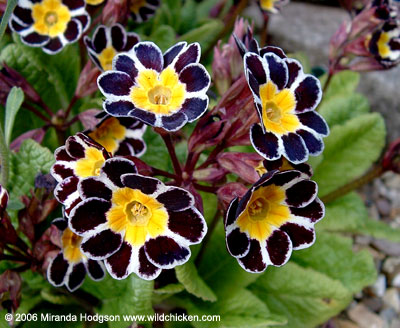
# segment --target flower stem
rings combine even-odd
[[[385,171],[380,162],[379,164],[375,165],[372,169],[362,176],[343,186],[324,196],[320,198],[324,203],[328,203],[339,198],[352,191],[359,188],[364,185],[370,182],[376,178],[382,175]]]
[[[229,11],[227,15],[227,18],[230,14],[230,16],[226,23],[225,21],[225,25],[224,27],[218,35],[217,33],[217,35],[204,52],[204,57],[207,57],[211,52],[214,48],[214,47],[218,42],[221,39],[229,32],[231,31],[235,23],[236,19],[242,11],[246,8],[248,1],[249,0],[241,0],[234,8],[233,12]]]
[[[175,179],[175,180],[179,179],[177,175],[171,173],[154,167],[151,167],[151,169],[154,175],[163,176],[169,178]]]
[[[50,119],[37,110],[37,109],[28,103],[26,102],[24,102],[22,106],[31,112],[35,115],[42,120],[47,123],[51,123]]]
[[[264,20],[260,38],[260,47],[264,47],[266,45],[267,41],[268,33],[269,15],[268,13],[263,13]]]
[[[181,165],[177,157],[170,133],[169,133],[163,129],[159,128],[155,128],[154,130],[162,137],[170,155],[174,170],[175,174],[180,178],[182,174],[182,170]]]
[[[225,144],[224,140],[215,147],[206,160],[206,161],[201,164],[198,168],[198,169],[202,169],[205,168],[211,164],[215,162],[216,158],[220,152],[224,150],[225,146]]]
[[[208,231],[204,238],[199,252],[195,260],[195,264],[197,267],[200,263],[204,255],[207,246],[210,240],[211,236],[217,225],[221,214],[218,208],[208,228]]]
[[[217,192],[218,188],[219,187],[207,186],[195,183],[193,183],[193,186],[198,190],[214,194]]]

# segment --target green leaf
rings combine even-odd
[[[214,19],[209,21],[201,26],[186,33],[179,38],[178,41],[187,41],[188,43],[199,42],[202,48],[202,49],[206,49],[210,46],[213,41],[215,37],[224,27],[223,23],[220,20]]]
[[[139,278],[133,274],[123,280],[115,280],[108,276],[100,282],[95,282],[87,278],[82,288],[92,294],[100,300],[101,300],[101,304],[98,308],[98,313],[104,315],[120,315],[122,319],[122,315],[152,315],[154,312],[152,306],[153,281],[147,281]],[[119,322],[109,322],[109,328],[121,327],[125,327],[130,324],[122,320]]]
[[[178,283],[174,284],[170,284],[166,286],[156,289],[154,289],[154,294],[161,294],[159,295],[168,294],[175,294],[181,292],[185,290],[185,288],[182,284]]]
[[[249,286],[249,289],[265,303],[272,313],[283,315],[287,317],[288,321],[287,327],[314,327],[324,322],[331,317],[337,314],[349,304],[352,298],[350,292],[338,281],[316,271],[310,268],[303,268],[295,263],[291,262],[280,268],[270,267],[256,282]]]
[[[34,188],[34,183],[36,175],[40,172],[43,173],[48,173],[54,162],[54,154],[47,148],[30,139],[26,139],[21,145],[19,152],[12,154],[10,176],[10,182],[8,188],[13,199],[28,193],[31,188]]]
[[[45,103],[54,109],[66,108],[70,98],[68,94],[66,84],[70,84],[69,88],[72,88],[70,79],[69,78],[70,74],[68,70],[60,70],[63,62],[69,67],[68,59],[63,56],[64,60],[61,62],[58,58],[50,58],[51,56],[47,55],[40,49],[35,49],[18,43],[9,45],[2,50],[0,56],[0,62],[5,62],[11,67],[18,71],[35,89],[41,96]],[[76,54],[70,53],[71,59],[69,61],[76,62],[74,58]]]
[[[379,221],[369,218],[367,218],[362,226],[358,227],[356,231],[357,232],[362,234],[369,235],[375,238],[380,239],[385,239],[396,243],[400,243],[400,229],[394,228],[383,222]]]
[[[359,83],[360,78],[360,74],[356,72],[348,71],[343,71],[334,75],[331,80],[330,84],[327,91],[323,94],[323,99],[326,100],[331,97],[337,96],[338,94],[345,95],[349,95],[353,93],[356,89]],[[325,74],[321,80],[321,84],[324,85],[327,77]]]
[[[235,258],[234,258],[227,252],[225,242],[225,234],[221,217],[221,220],[215,228],[198,269],[200,275],[208,286],[213,290],[219,299],[225,298],[232,292],[232,288],[239,289],[247,286],[258,278],[261,274],[251,274],[242,269]]]
[[[7,25],[12,13],[18,2],[18,0],[8,0],[6,9],[2,17],[1,16],[0,29],[0,42],[2,39],[4,34],[7,27]]]
[[[325,150],[323,154],[323,161],[319,164],[314,173],[313,179],[318,183],[319,189],[319,195],[323,196],[333,191],[365,173],[379,157],[384,146],[386,133],[383,119],[381,115],[377,113],[363,114],[348,121],[342,126],[337,125],[332,128],[329,136],[325,140]]]
[[[162,51],[165,51],[175,43],[176,32],[175,31],[171,26],[166,25],[162,25],[157,27],[157,29],[155,29],[154,33],[151,34],[150,39],[158,45]]]
[[[299,251],[293,253],[292,260],[298,264],[306,268],[310,267],[316,271],[323,273],[333,279],[339,280],[350,292],[354,293],[358,292],[363,288],[373,283],[376,279],[376,271],[372,256],[368,251],[353,252],[352,248],[353,244],[351,239],[336,234],[319,232],[317,228],[317,238],[315,244],[310,248]]]
[[[190,293],[204,300],[204,301],[208,301],[215,302],[217,298],[213,291],[209,288],[202,278],[199,275],[193,261],[189,261],[183,265],[175,267],[176,276],[179,282],[183,284],[186,290]]]
[[[21,88],[13,87],[10,92],[7,98],[6,104],[5,123],[4,127],[6,144],[8,145],[10,144],[11,134],[13,128],[16,115],[20,107],[24,100],[24,94]]]
[[[326,206],[326,211],[324,219],[318,223],[318,229],[333,232],[344,232],[357,231],[358,228],[363,225],[364,221],[368,217],[368,213],[359,195],[355,193],[350,193],[325,205]]]
[[[196,2],[193,0],[186,0],[183,5],[180,12],[180,19],[179,32],[182,34],[192,29],[196,26],[198,18],[197,13],[197,9]]]
[[[321,103],[319,107],[319,113],[324,117],[328,124],[331,129],[335,125],[342,124],[351,119],[355,117],[368,112],[369,110],[369,103],[367,98],[361,94],[357,93],[353,93],[346,95],[340,94],[331,97]]]
[[[148,164],[159,169],[166,170],[172,169],[172,165],[168,151],[161,137],[151,129],[147,129],[147,130],[144,136],[144,141],[147,143],[148,151],[140,158]]]
[[[286,320],[284,317],[271,313],[265,303],[247,289],[239,289],[233,284],[230,294],[215,303],[207,303],[199,301],[192,301],[188,298],[182,298],[175,301],[181,306],[187,309],[189,315],[198,315],[200,318],[204,315],[218,315],[220,320],[212,321],[212,326],[210,321],[193,321],[192,325],[197,328],[220,327],[228,328],[257,327],[266,327],[272,325],[284,324]]]
[[[357,234],[368,235],[380,239],[386,239],[395,242],[400,242],[400,229],[394,228],[383,222],[369,218],[368,212],[360,196],[355,193],[351,193],[342,197],[327,204],[325,217],[318,225],[318,230],[333,232],[352,233]]]

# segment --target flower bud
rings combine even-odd
[[[77,87],[75,91],[75,95],[79,98],[82,98],[89,95],[93,94],[98,89],[97,82],[97,77],[99,76],[100,72],[97,67],[93,66],[92,62],[88,61],[81,73],[78,82]]]

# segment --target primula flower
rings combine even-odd
[[[384,67],[392,67],[400,62],[400,28],[399,23],[394,20],[388,21],[379,29],[374,32],[368,39],[366,45],[370,52],[380,64]]]
[[[53,221],[53,224],[57,226],[62,233],[61,239],[62,245],[62,249],[54,259],[49,264],[47,272],[47,277],[50,283],[55,286],[58,287],[65,285],[69,291],[73,292],[81,286],[87,273],[91,279],[97,281],[103,279],[105,275],[102,262],[89,259],[80,251],[80,245],[83,238],[75,234],[68,228],[67,220],[63,218],[60,218]]]
[[[128,4],[131,15],[134,21],[138,23],[144,22],[146,21],[154,15],[157,9],[160,5],[160,0],[128,0]]]
[[[193,122],[205,112],[208,106],[208,98],[206,93],[210,84],[210,77],[203,65],[199,64],[200,54],[200,45],[196,43],[187,45],[186,42],[179,42],[164,53],[152,42],[140,42],[128,53],[118,54],[113,61],[113,70],[105,72],[98,78],[98,85],[102,93],[107,97],[103,106],[106,112],[113,116],[122,117],[130,116],[136,118],[149,125],[163,128],[169,131],[176,131],[189,122]]]
[[[104,147],[82,133],[79,133],[68,138],[65,145],[58,148],[55,152],[55,157],[56,161],[51,170],[52,176],[57,180],[58,184],[54,191],[55,198],[65,206],[65,213],[67,217],[72,208],[81,201],[77,188],[79,180],[88,177],[100,175],[100,169],[106,160],[111,157]]]
[[[136,33],[130,32],[126,32],[124,28],[119,24],[114,24],[109,28],[101,24],[95,31],[91,40],[88,36],[85,36],[84,41],[90,57],[97,67],[102,71],[106,71],[112,69],[112,61],[116,54],[128,51],[133,48],[134,45],[140,41],[139,37]]]
[[[131,118],[118,118],[107,115],[105,115],[97,125],[95,129],[91,130],[85,132],[88,136],[101,145],[109,152],[114,155],[123,156],[133,156],[140,157],[146,152],[146,145],[143,139],[143,135],[146,130],[147,126],[138,120]]]
[[[123,279],[133,272],[145,280],[155,279],[163,269],[169,269],[186,262],[189,258],[191,253],[188,246],[201,242],[207,230],[204,218],[194,206],[194,198],[189,192],[183,189],[165,185],[157,179],[139,175],[133,162],[120,156],[106,160],[99,176],[83,179],[79,184],[78,188],[83,201],[72,210],[69,223],[71,230],[82,237],[81,249],[87,257],[96,260],[105,260],[105,264],[108,271],[114,279]]]
[[[33,47],[42,47],[43,51],[49,54],[54,54],[60,51],[68,44],[77,41],[89,26],[90,18],[85,9],[85,2],[81,0],[19,0],[10,20],[10,28],[15,32],[20,34],[22,42]]]
[[[85,0],[86,4],[90,5],[95,6],[102,4],[105,0]]]
[[[315,242],[314,224],[324,217],[324,205],[317,197],[317,187],[316,183],[308,179],[299,171],[292,170],[283,172],[273,171],[263,175],[241,199],[235,198],[231,203],[226,214],[225,227],[227,248],[231,255],[237,258],[239,264],[247,271],[255,273],[264,271],[268,265],[281,266],[285,264],[290,257],[292,251],[309,247]]]
[[[260,54],[249,52],[245,54],[244,59],[246,78],[254,97],[255,104],[261,124],[255,124],[251,127],[250,136],[252,144],[258,153],[268,160],[275,160],[283,156],[293,163],[298,164],[307,160],[309,155],[319,155],[323,149],[322,137],[328,135],[329,131],[325,121],[315,110],[321,99],[322,94],[319,79],[304,73],[301,64],[296,60],[287,58],[281,49],[273,47],[268,47],[259,50]]]

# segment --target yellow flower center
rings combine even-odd
[[[185,94],[186,92],[185,85],[180,82],[178,75],[174,70],[175,69],[169,67],[165,69],[159,74],[155,71],[151,69],[146,69],[140,72],[136,79],[136,85],[131,92],[131,98],[136,107],[158,114],[170,114],[179,110],[185,99]]]
[[[125,138],[126,130],[124,126],[120,124],[117,118],[111,117],[103,122],[100,126],[93,131],[94,132],[89,133],[89,137],[90,137],[105,148],[109,152],[114,153],[118,148],[119,142]]]
[[[104,71],[111,70],[112,68],[112,61],[115,56],[117,53],[115,49],[111,46],[109,46],[102,51],[98,57],[98,59]]]
[[[163,233],[166,229],[168,221],[168,215],[166,210],[163,205],[154,198],[141,192],[140,190],[127,188],[122,188],[113,192],[112,199],[113,206],[107,213],[108,224],[113,231],[118,232],[125,231],[125,241],[134,246],[140,246],[144,244],[148,236],[154,238]]]
[[[141,203],[137,201],[133,201],[133,202],[127,204],[126,207],[125,212],[131,224],[141,226],[147,225],[148,222],[151,216],[151,212],[150,211],[146,206]]]
[[[268,11],[273,11],[274,7],[274,5],[277,0],[260,0],[260,5],[263,10]]]
[[[167,87],[165,87],[161,85],[157,85],[148,92],[149,101],[153,104],[158,105],[167,105],[170,103],[171,97],[171,90]]]
[[[380,36],[380,37],[377,43],[379,55],[383,58],[386,58],[390,56],[391,54],[391,50],[388,44],[389,44],[390,40],[390,36],[389,33],[385,32],[383,32]]]
[[[260,95],[262,106],[262,119],[264,126],[268,132],[272,132],[281,135],[296,131],[300,124],[299,120],[294,113],[296,103],[294,93],[288,89],[285,89],[278,91],[274,83],[270,81],[260,87]]]
[[[103,165],[105,161],[102,151],[96,148],[92,147],[88,147],[85,151],[85,157],[77,161],[76,164],[75,172],[78,177],[83,178],[94,176],[98,176],[100,174],[100,170]]]
[[[68,262],[72,263],[76,263],[82,260],[84,257],[80,250],[80,246],[82,239],[83,238],[75,234],[68,228],[66,228],[63,233],[61,238],[62,242],[63,251],[64,257]]]
[[[278,228],[288,220],[290,216],[289,208],[283,204],[285,197],[285,191],[281,188],[275,185],[269,185],[271,186],[261,187],[254,192],[250,199],[247,207],[243,213],[238,217],[237,224],[242,232],[248,232],[251,238],[261,241],[266,240],[271,234],[274,227]]]
[[[34,4],[32,8],[32,17],[34,22],[33,29],[38,33],[42,35],[46,35],[50,37],[55,37],[63,33],[64,33],[71,18],[70,12],[67,6],[66,6],[59,0],[43,0],[42,2]]]
[[[131,12],[138,14],[140,9],[146,5],[146,0],[131,0],[130,3],[129,7]]]

